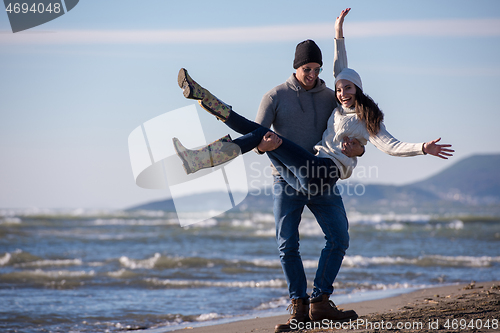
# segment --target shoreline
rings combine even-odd
[[[317,333],[337,331],[342,332],[359,332],[382,331],[389,329],[398,332],[397,325],[407,325],[399,331],[410,332],[436,331],[449,332],[460,330],[460,325],[465,322],[469,325],[467,330],[472,332],[485,331],[477,328],[480,324],[485,326],[487,319],[490,327],[486,332],[500,332],[500,328],[492,324],[495,319],[497,324],[500,319],[500,281],[491,281],[466,284],[458,284],[424,288],[397,295],[379,299],[342,304],[338,307],[346,309],[354,309],[360,317],[357,323],[345,324],[343,328],[339,326],[335,327],[333,323],[321,325],[300,327],[296,332],[306,333],[311,332]],[[183,332],[198,333],[274,333],[274,325],[287,322],[289,314],[265,317],[259,317],[228,322],[196,327],[186,327],[172,330],[172,328],[166,327],[144,330],[145,333],[179,333]]]

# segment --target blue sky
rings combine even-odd
[[[110,1],[85,0],[60,18],[26,31],[12,34],[6,12],[0,14],[0,208],[40,207],[55,208],[120,208],[169,196],[167,191],[141,189],[134,184],[128,153],[127,138],[132,130],[149,119],[192,103],[183,97],[176,81],[178,69],[185,66],[197,80],[234,107],[240,113],[253,119],[263,94],[291,76],[295,44],[307,38],[313,38],[323,50],[324,70],[320,77],[332,86],[333,22],[344,7],[353,7],[344,24],[349,65],[361,74],[365,91],[374,98],[384,112],[387,129],[400,140],[411,142],[422,142],[441,137],[456,148],[456,156],[447,161],[431,157],[396,158],[384,155],[371,145],[358,164],[366,169],[375,166],[377,173],[368,178],[358,174],[358,179],[367,183],[406,184],[433,175],[458,160],[479,153],[499,153],[500,107],[496,98],[500,90],[500,5],[499,1],[317,1],[312,4],[296,1],[192,1],[188,2],[122,0]],[[199,114],[207,140],[211,141],[231,132],[209,115]],[[248,160],[263,160],[251,155]]]

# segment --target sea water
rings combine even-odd
[[[161,211],[92,211],[80,209],[63,211],[51,210],[0,210],[0,332],[118,332],[142,329],[170,330],[258,316],[285,314],[288,302],[286,282],[282,272],[275,240],[274,219],[272,213],[230,212],[184,228],[180,227],[175,214]],[[350,245],[335,284],[335,294],[331,297],[337,304],[384,296],[423,287],[478,281],[498,280],[500,273],[500,218],[471,216],[447,217],[432,215],[362,214],[350,212]],[[309,281],[313,280],[320,251],[324,245],[324,237],[313,216],[306,212],[301,225],[301,253]]]

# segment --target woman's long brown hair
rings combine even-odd
[[[360,88],[356,86],[355,103],[355,110],[360,120],[364,120],[366,124],[367,129],[370,135],[376,135],[380,130],[380,125],[382,122],[384,117],[383,113],[378,106],[370,96],[364,94]]]
[[[364,94],[362,90],[358,86],[354,84],[356,88],[355,98],[355,102],[354,107],[359,119],[364,121],[366,125],[368,131],[370,135],[376,135],[380,130],[380,125],[382,122],[384,117],[383,113],[378,106],[370,96]],[[341,104],[337,97],[337,94],[335,94],[335,99],[340,106]]]

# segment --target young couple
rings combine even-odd
[[[348,67],[343,35],[343,22],[350,9],[342,11],[335,24],[335,46],[334,65],[335,91],[327,88],[323,80],[318,78],[323,63],[320,49],[311,39],[297,44],[293,66],[296,71],[287,81],[271,90],[263,97],[255,122],[246,119],[193,80],[184,68],[179,71],[178,82],[186,98],[198,100],[201,106],[242,136],[233,141],[228,135],[200,149],[194,150],[185,149],[177,138],[173,138],[174,146],[187,173],[219,165],[251,150],[266,153],[272,163],[274,179],[273,192],[276,235],[283,270],[287,281],[291,302],[292,314],[287,323],[276,326],[275,332],[288,332],[299,322],[330,320],[335,321],[355,320],[358,316],[354,310],[343,311],[338,309],[330,299],[334,282],[349,244],[348,223],[342,200],[335,189],[336,180],[350,177],[357,162],[357,156],[364,154],[364,146],[369,141],[382,151],[395,156],[410,156],[430,154],[445,159],[452,154],[451,145],[438,144],[440,139],[422,143],[408,143],[397,140],[386,129],[383,123],[383,114],[374,101],[364,93],[361,79],[357,72]],[[326,244],[321,253],[311,295],[307,295],[307,281],[299,251],[299,225],[304,206],[308,206],[325,234]]]

